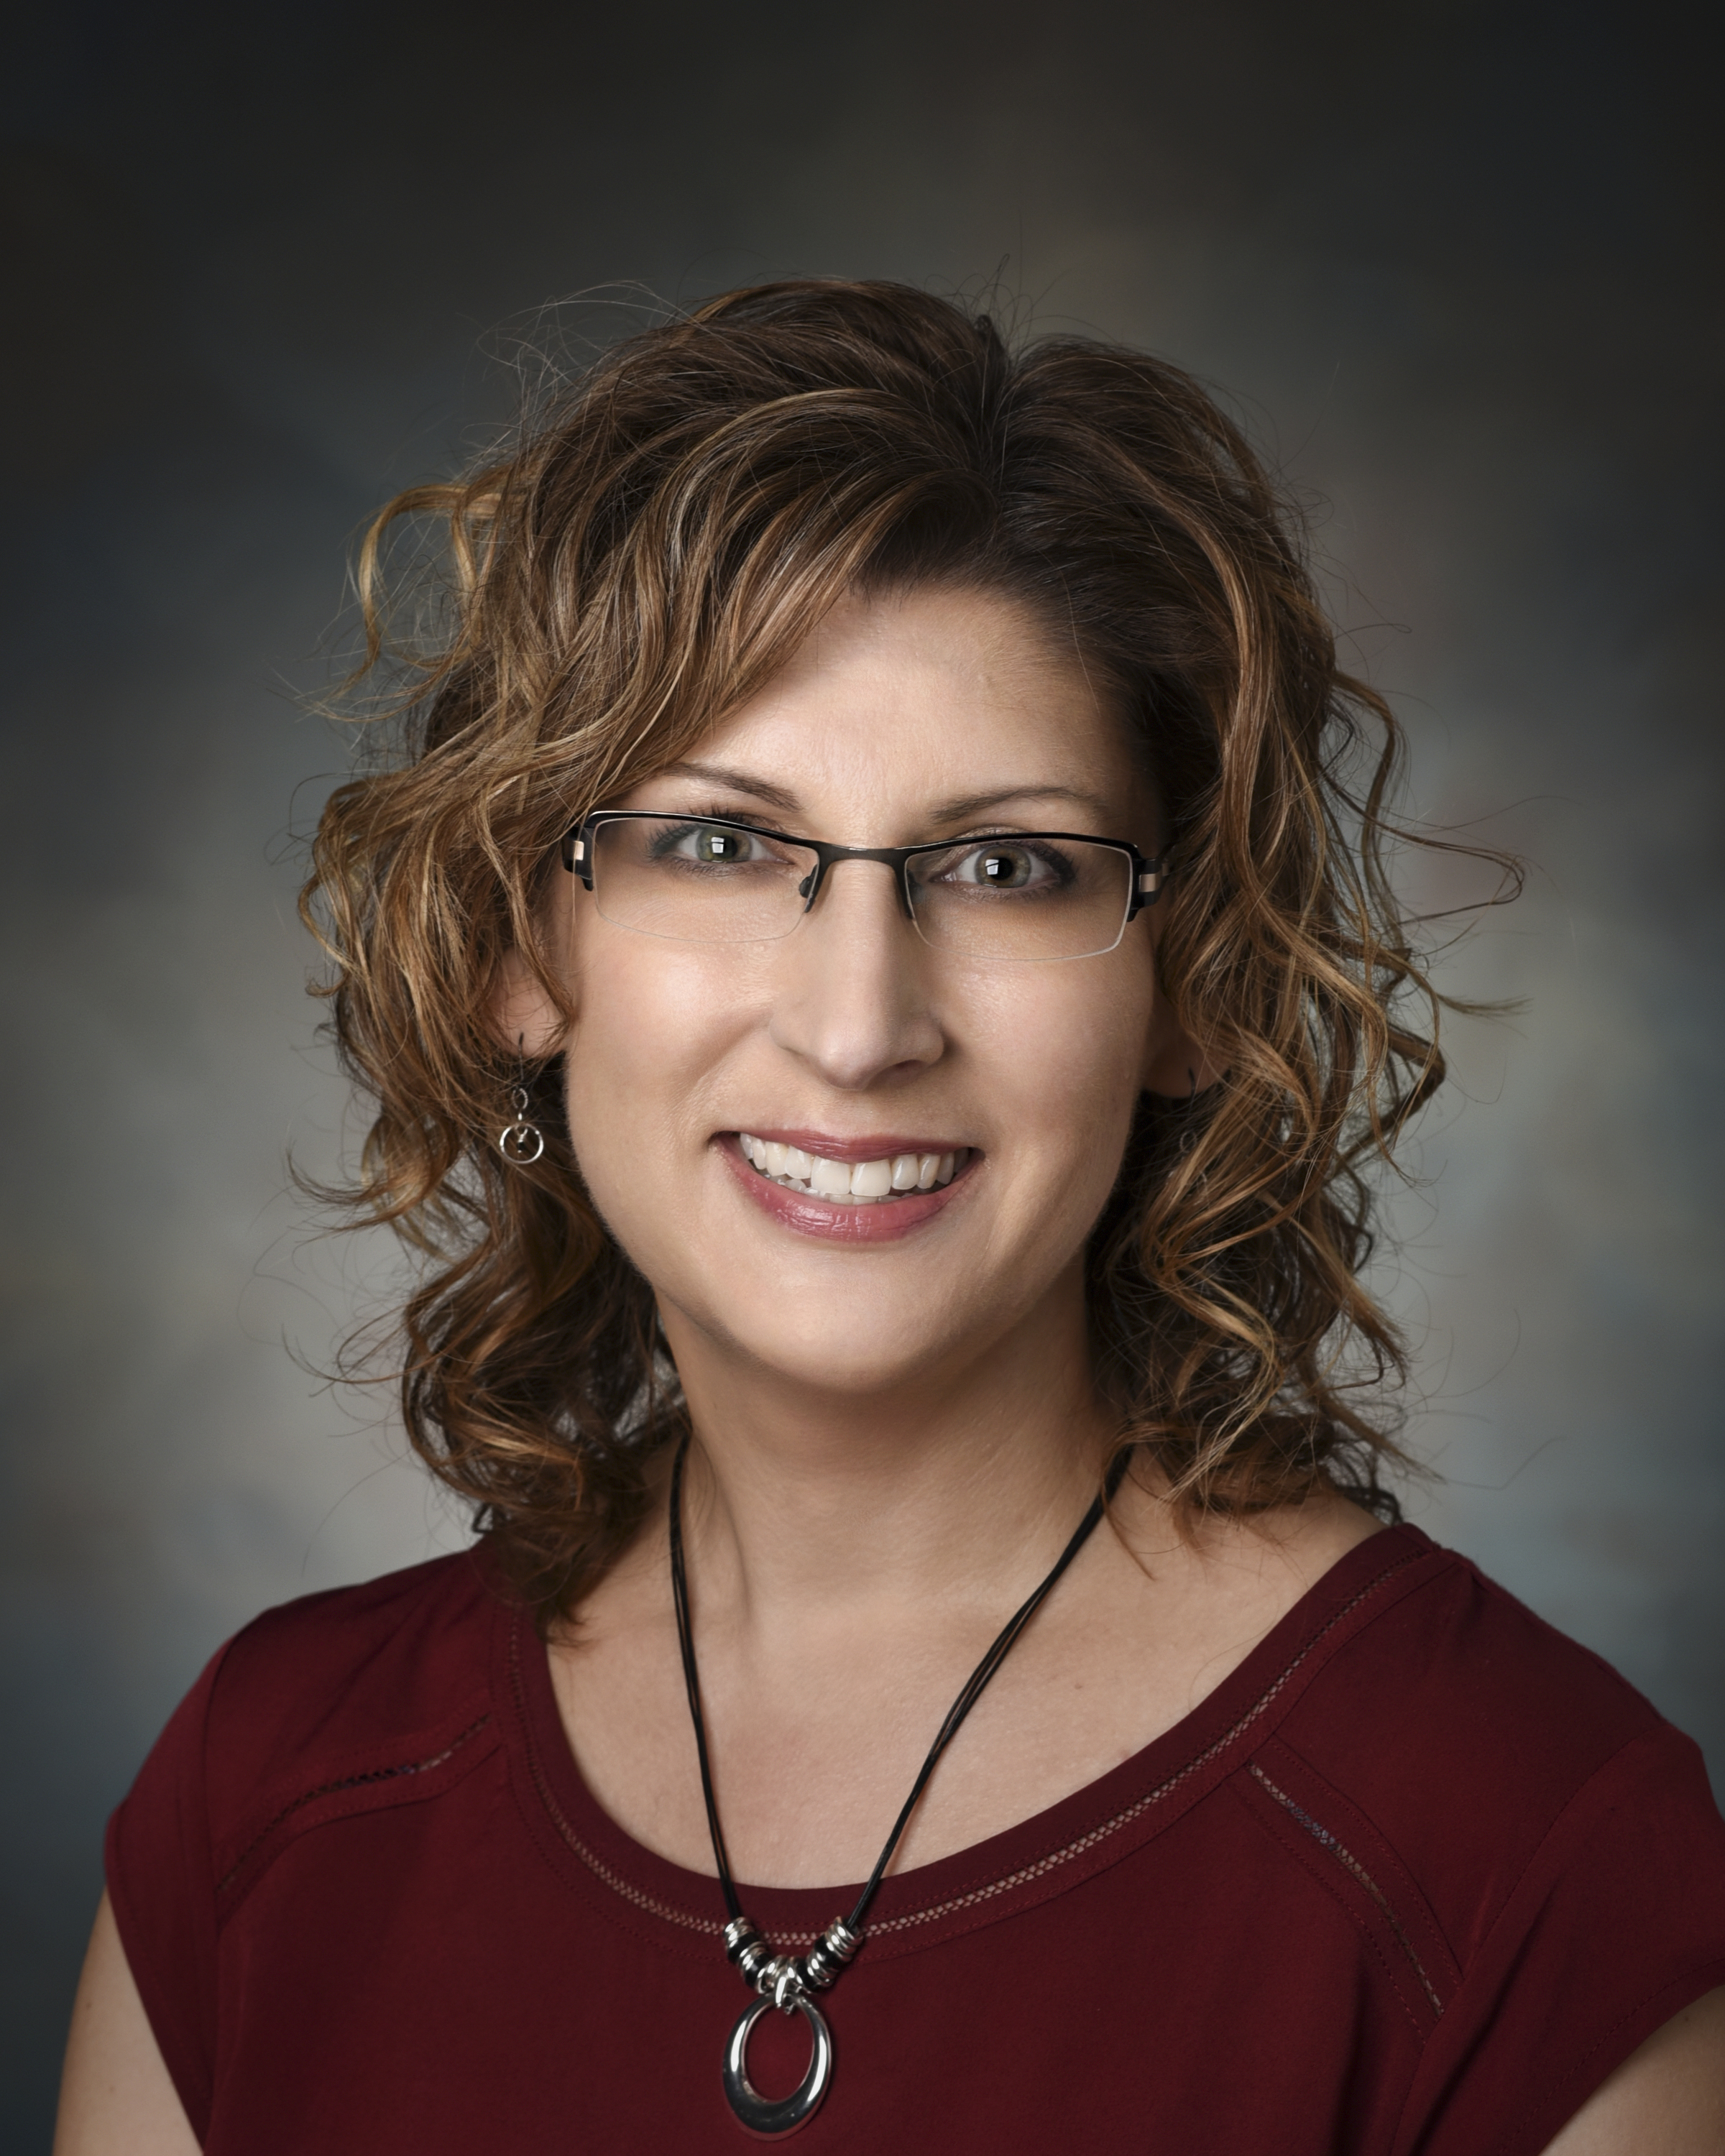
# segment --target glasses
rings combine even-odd
[[[1058,832],[1020,833],[879,850],[843,846],[719,819],[634,811],[597,812],[571,829],[562,842],[565,869],[579,875],[604,920],[637,932],[695,943],[749,943],[786,937],[814,906],[829,870],[843,860],[880,862],[892,870],[903,912],[926,944],[976,964],[1045,963],[1102,954],[1116,947],[1132,918],[1157,899],[1163,869],[1129,842]]]

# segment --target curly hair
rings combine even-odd
[[[1389,798],[1401,739],[1383,698],[1341,670],[1295,514],[1239,430],[1189,374],[1133,349],[1065,335],[1009,347],[987,316],[899,284],[797,280],[741,290],[624,341],[531,401],[506,450],[459,479],[402,493],[371,526],[357,566],[367,645],[357,680],[389,678],[400,751],[332,793],[301,905],[333,964],[322,982],[343,1066],[376,1108],[355,1181],[336,1192],[352,1220],[393,1224],[424,1265],[403,1315],[400,1388],[412,1443],[464,1500],[541,1615],[570,1609],[626,1544],[647,1509],[647,1460],[685,1416],[649,1286],[594,1210],[567,1134],[558,1056],[521,1074],[548,1145],[531,1168],[506,1165],[495,1143],[516,1068],[488,1014],[501,964],[514,950],[567,1016],[540,927],[558,839],[573,822],[672,762],[770,678],[840,596],[942,584],[1019,601],[1109,686],[1136,730],[1171,834],[1160,988],[1221,1080],[1183,1103],[1146,1097],[1086,1260],[1096,1370],[1127,1444],[1148,1447],[1185,1512],[1274,1507],[1331,1484],[1393,1517],[1391,1382],[1405,1374],[1405,1344],[1358,1277],[1372,1246],[1370,1171],[1443,1080],[1434,988],[1389,881]],[[434,540],[435,585],[390,567],[401,519]],[[414,635],[398,631],[408,598],[419,602]]]

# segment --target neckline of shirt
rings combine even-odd
[[[1110,1772],[999,1834],[884,1881],[870,1927],[870,1959],[914,1950],[1066,1891],[1162,1831],[1246,1760],[1336,1651],[1392,1603],[1454,1559],[1416,1527],[1403,1525],[1372,1537],[1342,1556],[1192,1712]],[[670,1951],[710,1956],[726,1917],[716,1878],[677,1865],[639,1844],[598,1806],[583,1779],[562,1726],[546,1647],[520,1609],[498,1610],[493,1675],[524,1810],[542,1847],[567,1881],[609,1916]],[[776,1889],[739,1883],[748,1911],[782,1950],[810,1944],[856,1885]]]

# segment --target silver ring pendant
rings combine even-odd
[[[756,2022],[775,2005],[770,1997],[757,1998],[747,2007],[733,2029],[725,2057],[723,2076],[726,2097],[739,2122],[747,2132],[759,2138],[776,2138],[793,2133],[808,2123],[821,2105],[831,2081],[834,2050],[830,2030],[818,2006],[800,1993],[788,2002],[804,2017],[813,2041],[809,2064],[797,2089],[783,2098],[772,2100],[761,2095],[748,2080],[746,2051]]]

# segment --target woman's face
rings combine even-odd
[[[903,912],[889,867],[851,860],[830,869],[815,907],[779,941],[697,944],[642,933],[610,920],[574,876],[560,891],[565,962],[577,1013],[567,1055],[569,1128],[593,1199],[657,1294],[674,1346],[691,1327],[722,1353],[822,1391],[882,1391],[986,1352],[1007,1330],[1081,1295],[1081,1247],[1113,1184],[1141,1088],[1185,1091],[1189,1055],[1157,995],[1152,912],[1139,916],[1111,952],[1054,963],[974,966],[925,944]],[[694,755],[609,806],[737,819],[802,835],[868,848],[1045,828],[1128,839],[1155,852],[1155,808],[1119,715],[1098,700],[1074,650],[1059,649],[1022,607],[975,592],[927,591],[840,604],[774,682],[719,727]],[[866,1197],[889,1179],[920,1187],[860,1205],[836,1194],[848,1169],[887,1163],[851,1180]]]

